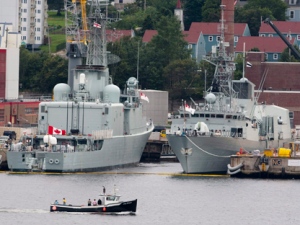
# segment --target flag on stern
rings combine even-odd
[[[93,27],[100,28],[101,28],[101,24],[94,22]]]
[[[194,114],[195,110],[196,109],[191,108],[188,104],[185,104],[185,111],[190,112],[192,114]]]
[[[141,92],[140,95],[140,97],[141,99],[146,101],[149,102],[149,100],[147,96],[145,94]]]
[[[56,128],[52,126],[48,126],[48,134],[53,135],[66,135],[66,130]]]

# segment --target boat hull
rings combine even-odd
[[[88,206],[81,205],[83,206],[75,205],[65,205],[59,204],[55,205],[53,203],[50,207],[50,212],[74,212],[95,213],[111,213],[130,212],[134,213],[136,212],[137,204],[137,199],[134,199],[136,200],[122,202],[109,204],[108,205]]]
[[[85,151],[65,152],[28,151],[8,151],[7,154],[8,168],[12,171],[32,171],[55,172],[86,172],[106,170],[118,167],[133,165],[139,163],[141,156],[152,130],[152,128],[148,131],[140,134],[119,136],[104,140],[103,146],[101,150],[93,151]]]
[[[227,166],[230,162],[230,156],[236,154],[240,148],[244,148],[246,151],[251,152],[256,149],[263,151],[266,147],[266,141],[253,141],[241,138],[224,137],[204,136],[181,136],[173,134],[168,134],[167,137],[169,143],[172,149],[179,161],[183,169],[183,173],[216,173],[225,174],[227,171]],[[289,140],[277,140],[276,143],[269,142],[269,144],[275,144],[272,146],[282,146],[284,142],[286,142]]]

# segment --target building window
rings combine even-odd
[[[25,22],[27,21],[27,18],[23,18],[22,21]]]
[[[38,114],[38,108],[25,108],[25,114]]]
[[[42,1],[37,1],[37,5],[38,3],[40,6],[41,2]]]
[[[26,31],[26,27],[22,27],[22,31]]]
[[[265,37],[265,34],[260,34],[261,37]]]
[[[22,40],[26,40],[26,36],[22,36]]]
[[[213,41],[213,36],[208,36],[208,41],[211,42]]]
[[[300,35],[297,35],[297,40],[300,40]]]
[[[268,57],[268,53],[265,53],[265,58],[267,61]]]
[[[294,119],[294,112],[289,111],[291,112],[289,112],[289,117],[290,119]]]
[[[188,47],[188,49],[192,49],[192,44],[189,44]]]
[[[296,0],[289,0],[289,4],[291,5],[295,5],[296,4]]]
[[[273,37],[273,34],[268,34],[268,37]]]
[[[37,22],[40,23],[40,19],[37,19]]]
[[[40,31],[40,30],[39,26],[38,28],[35,28],[35,31]]]
[[[22,0],[22,3],[27,3],[27,0]]]
[[[276,53],[273,54],[273,59],[276,60],[278,60],[278,54]]]
[[[238,42],[239,37],[238,36],[234,36],[234,42]]]
[[[220,42],[220,36],[217,36],[216,38],[217,42]]]
[[[295,12],[292,10],[288,13],[291,15],[289,15],[292,20],[294,17]]]
[[[0,121],[2,121],[3,123],[4,119],[4,109],[0,109]]]

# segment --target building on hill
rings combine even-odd
[[[246,56],[246,61],[251,63],[253,65],[250,67],[245,67],[245,77],[255,84],[255,89],[256,95],[260,104],[273,104],[289,109],[291,122],[292,122],[291,127],[295,127],[296,125],[300,125],[300,103],[295,99],[298,99],[300,95],[300,83],[298,82],[299,78],[300,70],[300,64],[295,62],[269,62],[265,60],[265,52],[248,52]]]
[[[44,44],[44,39],[47,32],[48,27],[47,20],[48,15],[47,13],[48,9],[47,0],[8,0],[0,0],[0,22],[12,23],[12,31],[21,33],[22,44],[30,48],[36,48],[43,44]]]
[[[265,61],[274,62],[278,62],[282,53],[287,47],[283,40],[279,37],[262,37],[252,36],[248,36],[246,37],[240,37],[237,45],[235,49],[235,54],[243,53],[244,42],[245,44],[245,51],[248,52],[252,50],[250,49],[257,48],[261,51],[265,53]],[[294,37],[290,42],[292,43],[290,44],[296,44],[296,41]]]
[[[204,39],[205,43],[205,47],[206,53],[210,53],[212,50],[212,46],[217,46],[220,40],[220,23],[212,22],[193,22],[190,27],[189,31],[192,32],[202,32]],[[234,46],[236,46],[238,42],[240,37],[245,36],[251,36],[248,24],[244,23],[234,23]]]
[[[4,100],[5,99],[18,99],[19,95],[19,63],[20,53],[19,48],[21,44],[21,37],[19,32],[15,32],[13,28],[13,24],[4,22],[4,23],[0,22],[0,99]]]
[[[298,0],[283,0],[288,6],[286,13],[286,15],[290,22],[291,21],[300,21],[300,1]]]
[[[179,0],[177,0],[176,8],[174,9],[174,13],[177,18],[180,22],[180,26],[182,31],[184,31],[184,27],[183,14],[183,10],[181,6],[181,1]]]
[[[295,38],[296,39],[296,43],[295,43],[299,48],[300,44],[300,32],[299,28],[300,26],[300,22],[293,21],[295,22],[287,21],[272,21],[273,23],[283,35],[284,36],[285,36],[289,39]],[[259,32],[259,36],[264,37],[279,37],[279,36],[273,29],[269,24],[263,23],[262,22]]]

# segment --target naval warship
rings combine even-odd
[[[106,28],[108,21],[105,15],[101,11],[101,1],[97,0],[88,1],[90,6],[86,7],[86,1],[81,1],[81,5],[74,1],[65,0],[66,15],[70,17],[66,25],[67,37],[73,36],[67,40],[67,48],[69,63],[68,84],[60,83],[53,88],[53,101],[47,101],[39,103],[38,128],[36,134],[24,134],[19,143],[11,145],[7,153],[8,169],[14,171],[76,172],[81,171],[97,171],[132,165],[139,163],[143,150],[154,127],[152,120],[146,119],[138,88],[138,79],[132,76],[127,80],[124,90],[113,84],[109,73],[108,64],[118,57],[108,54],[106,47]]]

